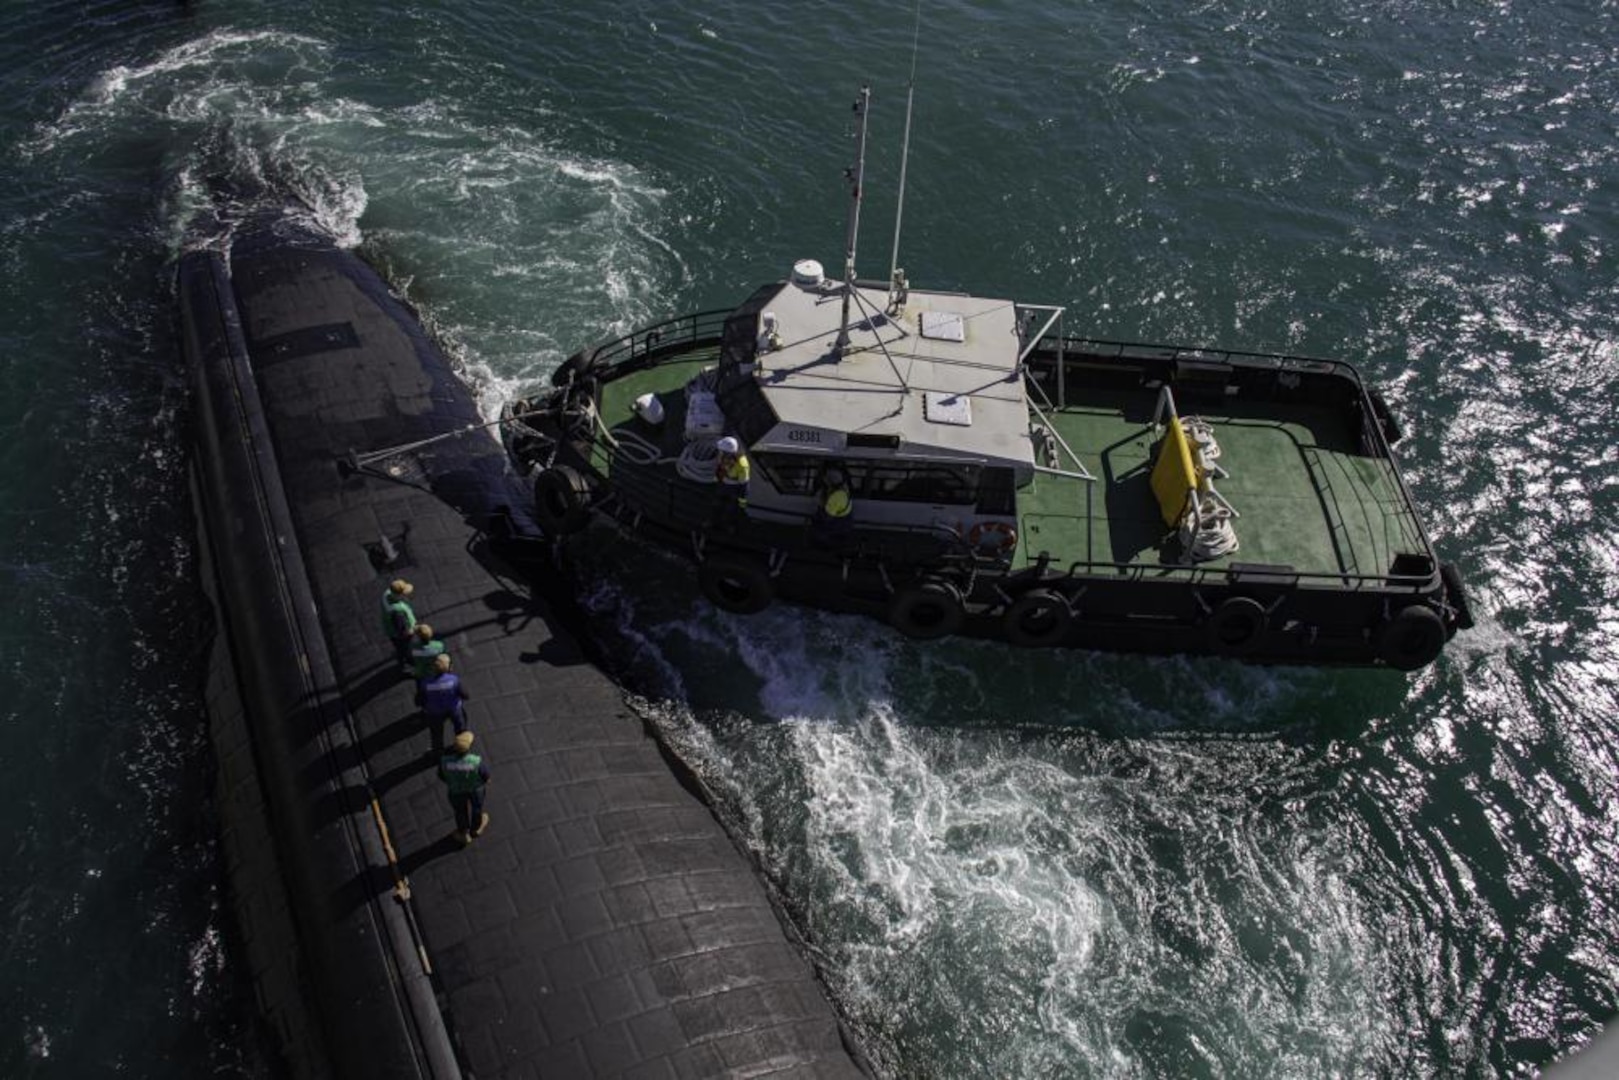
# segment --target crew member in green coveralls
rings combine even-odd
[[[490,777],[489,768],[480,755],[471,752],[475,736],[469,731],[463,731],[456,736],[450,749],[442,756],[437,773],[446,784],[456,823],[455,837],[463,845],[469,844],[487,829],[491,817],[483,810],[484,791]]]
[[[411,672],[409,652],[413,632],[417,624],[415,614],[409,600],[415,588],[405,579],[395,579],[384,594],[381,607],[382,625],[384,633],[394,645],[396,657],[407,674]]]
[[[416,624],[409,653],[413,669],[413,676],[419,684],[434,677],[435,673],[434,659],[445,652],[445,644],[435,638],[433,628],[424,621]]]

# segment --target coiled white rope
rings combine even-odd
[[[628,430],[620,430],[617,434],[616,453],[632,464],[641,465],[651,465],[660,461],[661,455],[658,447],[640,435]]]
[[[1233,514],[1229,508],[1204,502],[1197,511],[1189,510],[1183,517],[1179,533],[1183,551],[1189,561],[1205,561],[1238,551],[1239,543],[1231,522]]]
[[[687,442],[676,461],[675,467],[678,474],[688,480],[705,483],[713,483],[717,481],[716,470],[718,455],[716,440],[701,439]]]
[[[1212,425],[1209,421],[1197,416],[1181,417],[1181,424],[1186,435],[1192,441],[1194,453],[1205,462],[1213,463],[1221,456],[1221,450],[1215,438]]]

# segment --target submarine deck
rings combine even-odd
[[[479,418],[470,398],[416,324],[371,270],[347,251],[272,237],[234,247],[229,275],[295,531],[312,590],[335,685],[321,688],[341,703],[310,722],[351,725],[365,782],[322,799],[321,818],[369,829],[373,806],[395,853],[459,1065],[478,1077],[605,1075],[688,1077],[727,1074],[862,1075],[828,999],[749,861],[702,801],[674,774],[657,741],[542,596],[529,594],[463,516],[472,497],[464,475],[504,456],[491,438],[486,452],[455,444],[402,453],[355,474],[337,466],[351,451],[403,444]],[[414,582],[417,617],[434,625],[470,693],[468,720],[493,774],[488,794],[491,829],[465,850],[453,839],[450,807],[434,769],[446,732],[427,730],[378,624],[380,596],[393,576]],[[328,882],[334,908],[394,903],[395,872],[372,862],[351,881]],[[309,775],[302,799],[324,790]]]

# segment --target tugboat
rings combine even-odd
[[[1470,617],[1458,573],[1438,558],[1392,456],[1398,422],[1348,363],[1295,356],[1096,340],[1063,332],[1063,308],[911,287],[900,269],[885,281],[859,280],[854,273],[868,95],[863,90],[844,278],[828,279],[820,262],[800,260],[785,280],[761,286],[735,309],[684,315],[572,355],[543,394],[510,404],[502,415],[502,438],[517,469],[533,477],[536,521],[558,539],[601,519],[691,560],[704,597],[726,612],[753,614],[778,601],[872,615],[917,640],[965,634],[1014,644],[1226,656],[1261,663],[1369,665],[1412,671],[1431,663]]]

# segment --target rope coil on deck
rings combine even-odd
[[[695,440],[685,444],[675,464],[676,471],[682,477],[688,480],[704,483],[713,483],[717,480],[715,471],[718,455],[715,440]]]
[[[1206,501],[1196,513],[1189,509],[1182,519],[1179,535],[1185,557],[1192,561],[1202,561],[1219,557],[1237,551],[1239,543],[1231,522],[1234,513],[1226,507]]]

